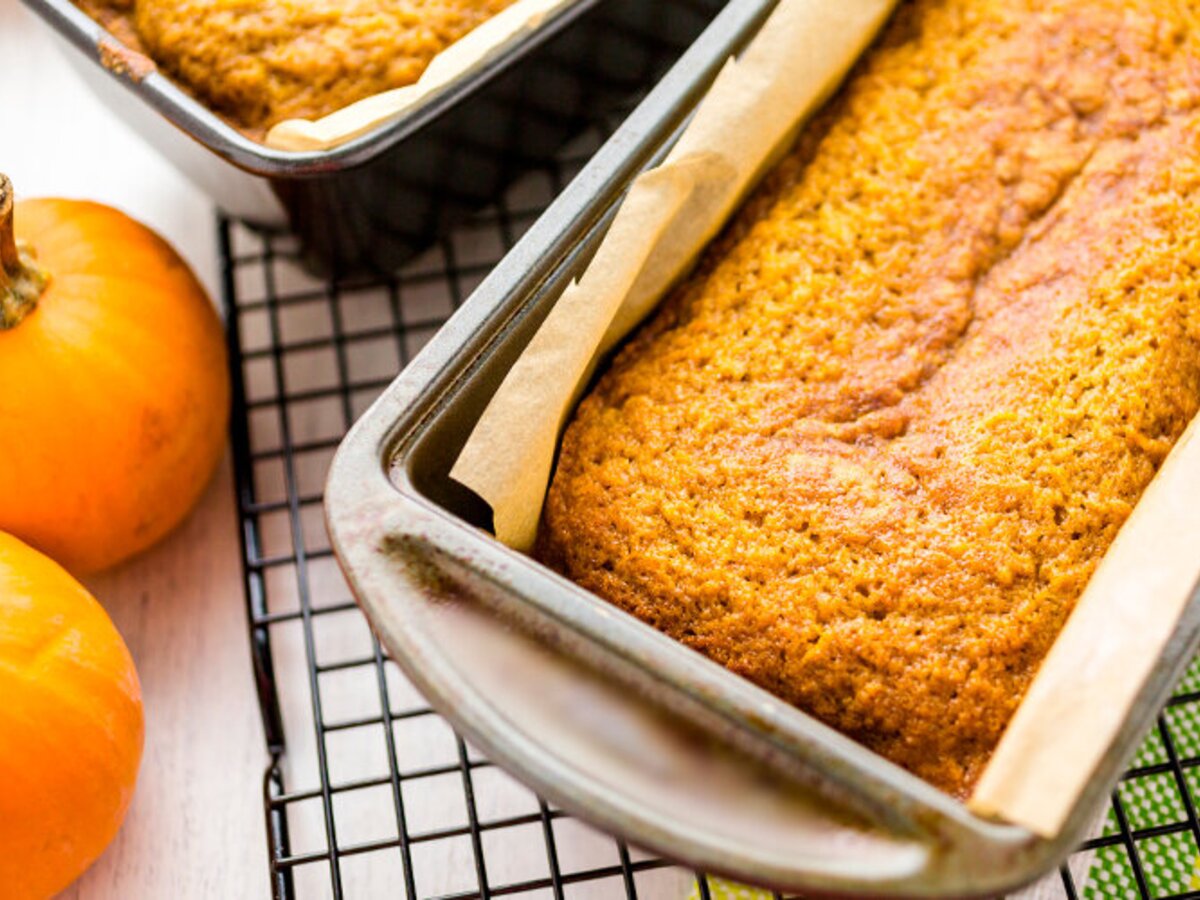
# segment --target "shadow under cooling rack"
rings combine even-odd
[[[596,134],[575,144],[555,169],[531,172],[496,206],[476,216],[394,275],[374,280],[319,281],[304,272],[291,237],[259,234],[231,221],[219,224],[235,392],[234,439],[238,501],[255,670],[272,761],[263,781],[273,893],[276,898],[485,898],[502,896],[583,900],[672,900],[741,897],[732,887],[680,870],[611,838],[551,807],[475,752],[425,702],[383,652],[353,601],[331,554],[323,523],[322,490],[328,466],[342,435],[532,223],[600,142]],[[1194,665],[1117,791],[1092,840],[1071,857],[1062,870],[1019,895],[1025,898],[1200,898],[1200,824],[1195,813],[1200,780],[1200,670]]]

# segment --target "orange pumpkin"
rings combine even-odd
[[[143,712],[138,678],[125,644],[100,605],[59,565],[9,535],[0,533],[0,708],[0,894],[7,900],[45,900],[76,879],[102,852],[117,833],[133,795],[143,742]]]
[[[78,574],[108,567],[150,546],[179,523],[199,498],[223,453],[230,395],[222,328],[206,294],[182,259],[157,235],[118,211],[95,203],[56,199],[27,200],[15,205],[16,236],[10,184],[0,175],[0,436],[5,452],[0,471],[0,528],[27,541]]]

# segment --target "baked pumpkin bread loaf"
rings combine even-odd
[[[568,425],[535,553],[564,575],[953,794],[968,793],[1097,563],[1200,402],[1200,5],[1151,0],[919,0],[902,8],[835,101],[819,116],[684,283],[619,354]]]
[[[261,134],[285,118],[317,118],[370,95],[416,82],[436,54],[515,0],[78,0],[84,11],[115,31],[120,39],[133,41],[165,71],[191,91],[200,101],[248,132]]]

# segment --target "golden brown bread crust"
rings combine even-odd
[[[547,503],[536,554],[568,577],[952,793],[968,792],[1102,554],[1197,407],[1200,396],[1200,112],[1200,32],[1187,5],[1169,2],[921,0],[903,9],[843,92],[760,189],[690,278],[621,352],[568,426]]]
[[[250,133],[260,135],[280,121],[291,118],[317,118],[372,94],[415,83],[436,54],[515,0],[78,0],[80,7],[126,41],[133,40],[167,72],[206,105]]]

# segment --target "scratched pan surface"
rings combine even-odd
[[[549,799],[585,819],[665,856],[721,874],[810,895],[913,897],[994,896],[1030,882],[1053,867],[1081,839],[1200,639],[1200,604],[1194,599],[1064,830],[1052,841],[974,816],[961,803],[496,541],[486,530],[487,510],[447,478],[449,468],[494,391],[554,302],[593,252],[631,178],[662,157],[721,64],[744,44],[770,10],[772,0],[734,0],[466,303],[349,433],[334,462],[325,496],[331,539],[354,592],[384,643],[431,702],[483,751]]]

